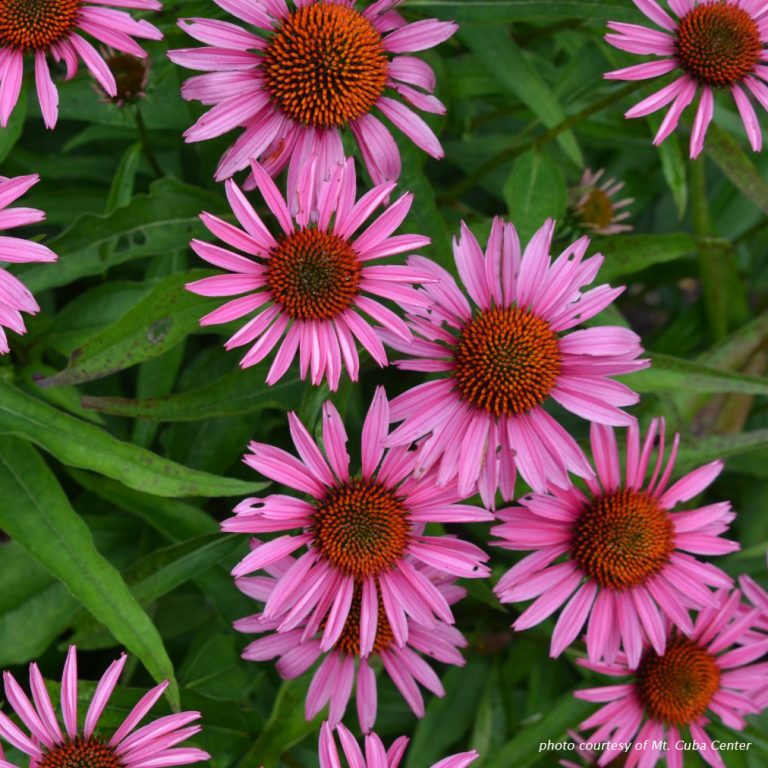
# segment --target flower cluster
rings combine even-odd
[[[225,348],[246,348],[240,367],[264,365],[264,382],[273,386],[296,364],[299,378],[337,393],[344,378],[357,383],[367,360],[402,371],[396,397],[376,387],[352,458],[340,401],[325,401],[317,418],[286,415],[293,452],[265,442],[251,442],[243,462],[275,487],[266,495],[242,500],[221,530],[249,536],[250,550],[231,571],[236,587],[259,607],[234,627],[254,636],[241,655],[251,662],[272,661],[286,680],[313,671],[306,699],[307,720],[327,710],[317,750],[322,768],[397,768],[408,741],[401,737],[387,750],[376,733],[378,673],[383,670],[416,716],[425,715],[423,692],[445,695],[436,664],[462,666],[468,641],[455,625],[454,607],[467,594],[459,579],[490,579],[489,555],[474,541],[481,525],[495,522],[496,547],[524,554],[498,579],[493,590],[502,604],[532,601],[513,622],[519,632],[555,618],[549,649],[553,658],[584,643],[579,663],[591,673],[621,678],[620,684],[577,691],[577,697],[605,705],[579,725],[592,742],[671,744],[685,734],[712,747],[706,728],[714,716],[736,730],[768,704],[768,595],[746,576],[739,583],[706,559],[734,552],[740,545],[724,537],[736,515],[727,501],[695,504],[721,473],[723,462],[713,461],[674,478],[680,435],[668,439],[663,418],[652,419],[643,437],[632,408],[640,396],[618,377],[647,368],[640,339],[629,327],[595,320],[625,289],[596,283],[604,259],[585,236],[567,245],[550,218],[523,244],[513,223],[493,218],[485,244],[464,221],[453,243],[455,274],[425,255],[430,238],[399,231],[412,209],[413,194],[397,191],[401,154],[383,118],[433,159],[444,155],[438,137],[419,113],[443,114],[433,69],[416,54],[451,39],[458,25],[432,18],[408,22],[394,0],[215,0],[236,21],[181,19],[178,26],[203,46],[168,52],[174,63],[202,72],[183,83],[182,95],[209,108],[184,134],[189,143],[239,132],[215,169],[233,215],[200,214],[213,241],[192,240],[192,251],[220,272],[187,284],[193,294],[227,299],[200,319],[202,326],[239,323]],[[755,151],[763,145],[752,99],[768,109],[768,5],[762,0],[667,0],[633,0],[658,29],[611,21],[606,41],[622,51],[661,58],[607,73],[609,79],[646,80],[675,73],[675,79],[631,109],[626,117],[642,117],[669,106],[654,141],[660,143],[676,128],[686,107],[700,94],[690,133],[690,157],[701,154],[718,90],[729,90]],[[52,58],[73,78],[81,60],[115,104],[135,99],[146,87],[145,53],[133,39],[161,40],[159,29],[128,11],[160,11],[157,0],[0,0],[0,125],[6,126],[21,93],[24,61],[31,59],[43,123],[52,130],[58,119],[58,94],[48,67]],[[139,727],[168,684],[149,690],[111,735],[98,726],[126,662],[124,654],[107,669],[79,726],[76,651],[71,647],[64,665],[58,718],[39,668],[30,666],[31,700],[10,673],[5,673],[5,697],[17,719],[0,712],[0,737],[38,768],[160,768],[206,761],[208,753],[181,744],[199,732],[198,712],[176,712]],[[587,170],[570,196],[570,215],[580,230],[608,237],[628,230],[628,200],[614,200],[623,185]],[[5,329],[25,333],[23,314],[40,309],[19,278],[2,268],[0,275],[0,352],[9,352]],[[36,175],[0,180],[0,230],[39,223],[44,214],[36,209],[7,207],[39,181]],[[0,262],[53,262],[56,254],[35,241],[0,236]],[[85,35],[134,66],[132,86],[119,89],[109,65]],[[655,745],[626,764],[682,766],[680,752]],[[343,722],[353,695],[365,751]],[[470,751],[444,759],[432,768],[466,768],[478,755]],[[372,185],[364,191],[343,140],[360,156]],[[571,431],[580,421],[590,428],[590,458]],[[713,747],[702,756],[714,767],[723,763]],[[618,756],[607,750],[596,759],[602,766]]]

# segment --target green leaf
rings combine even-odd
[[[194,579],[219,563],[229,563],[234,553],[241,549],[248,550],[242,537],[238,535],[223,535],[219,531],[155,551],[127,570],[125,575],[131,586],[131,591],[140,603],[147,603],[167,594],[186,582]]]
[[[409,0],[409,7],[421,9],[426,14],[435,15],[441,18],[450,18],[461,22],[494,23],[502,24],[539,19],[549,21],[553,18],[591,19],[599,21],[613,20],[624,21],[632,20],[639,21],[639,14],[623,0],[547,0],[546,4],[538,0],[456,0]]]
[[[705,148],[706,153],[730,180],[738,190],[756,205],[763,213],[768,213],[768,184],[752,161],[743,151],[732,137],[713,123],[709,128]]]
[[[752,356],[765,342],[768,335],[768,312],[763,312],[762,314],[732,333],[725,339],[701,355],[699,359],[711,365],[734,370],[742,368]]]
[[[110,213],[119,207],[129,204],[134,190],[136,174],[142,150],[141,144],[137,142],[129,146],[120,162],[113,179],[106,205],[106,212]]]
[[[565,211],[567,196],[567,191],[563,175],[558,167],[545,152],[532,150],[517,158],[504,187],[504,194],[511,220],[518,230],[521,240],[526,243],[547,218],[560,218]]]
[[[172,392],[185,358],[186,344],[181,343],[164,355],[139,365],[136,378],[136,396],[139,398],[169,396]],[[150,448],[159,431],[159,424],[140,420],[136,420],[133,425],[132,434],[132,442],[145,447]]]
[[[10,434],[23,437],[54,456],[65,465],[95,472],[117,480],[131,488],[155,495],[168,497],[187,496],[204,496],[209,497],[246,495],[264,487],[264,483],[253,483],[217,476],[191,469],[162,458],[146,450],[119,440],[100,428],[59,411],[4,382],[0,382],[0,434]]]
[[[2,551],[3,566],[0,570],[0,614],[22,604],[35,594],[50,586],[53,582],[49,573],[32,558],[17,542],[11,541],[4,543]]]
[[[43,377],[56,374],[56,370],[44,364],[30,361],[28,365],[18,370],[15,383],[22,389],[46,402],[56,408],[98,425],[104,425],[104,418],[99,414],[84,408],[81,403],[82,394],[76,387],[61,387],[54,389],[42,390],[37,382]]]
[[[429,236],[433,241],[428,250],[432,252],[427,254],[444,263],[441,257],[451,252],[451,237],[443,214],[436,204],[434,186],[425,175],[424,170],[425,157],[424,153],[416,150],[415,146],[409,143],[402,150],[403,169],[399,182],[399,188],[411,192],[414,196],[413,203],[407,220],[410,225],[409,230]]]
[[[47,343],[55,350],[68,356],[108,326],[116,322],[147,294],[152,286],[144,282],[117,280],[110,280],[80,294],[60,310],[46,337]]]
[[[172,664],[165,650],[162,639],[149,618],[131,594],[120,574],[95,548],[89,529],[72,508],[57,481],[40,457],[28,444],[14,438],[4,437],[0,439],[0,488],[4,501],[0,508],[0,526],[63,583],[91,614],[111,630],[116,639],[139,658],[157,681],[170,680],[168,694],[174,708],[179,706],[178,690]]]
[[[210,515],[186,502],[170,499],[161,499],[126,487],[112,480],[76,470],[70,470],[70,474],[79,485],[118,508],[137,516],[170,541],[178,542],[212,533],[218,530],[218,525]]]
[[[695,252],[697,247],[695,239],[691,235],[684,233],[659,235],[615,235],[610,237],[593,241],[593,249],[605,255],[605,261],[598,276],[601,282],[610,282],[619,277],[639,272],[650,267],[678,259]]]
[[[70,469],[70,476],[84,488],[117,508],[137,517],[155,529],[170,542],[181,542],[218,531],[219,527],[214,518],[191,504],[177,500],[157,498],[125,487],[114,481],[91,474]],[[233,589],[228,569],[223,567],[217,570],[211,570],[195,580],[199,588],[203,590],[216,610],[229,624],[234,620],[243,616],[248,610],[247,599],[237,590]]]
[[[141,100],[141,112],[149,129],[167,129],[177,134],[190,124],[193,116],[190,107],[179,95],[180,78],[185,74],[165,60],[164,51],[161,47],[149,46],[156,49],[157,55],[152,54],[150,85],[147,89],[146,97]],[[105,98],[104,93],[87,78],[75,78],[58,86],[61,92],[60,119],[79,121],[93,125],[102,125],[123,127],[132,131],[134,136],[136,131],[135,107],[117,105]],[[183,9],[193,15],[202,15],[203,7],[195,14],[192,0],[185,0]]]
[[[230,632],[218,632],[209,626],[204,626],[192,642],[188,654],[178,670],[179,680],[185,691],[191,689],[218,701],[229,702],[241,700],[258,685],[262,689],[258,691],[259,698],[265,699],[263,684],[267,669],[254,669],[254,665],[240,657],[242,647],[241,638],[235,636]]]
[[[726,337],[730,326],[750,313],[747,298],[739,277],[734,248],[728,241],[711,238],[702,238],[699,243],[699,255],[700,275],[707,311],[715,340],[720,341]]]
[[[476,712],[474,708],[466,706],[467,701],[479,701],[490,674],[490,667],[487,661],[480,657],[475,657],[463,668],[451,668],[445,675],[443,682],[446,694],[443,698],[431,698],[427,706],[425,716],[416,726],[413,739],[408,749],[406,768],[418,768],[436,763],[446,754],[448,750],[469,732],[475,720]]]
[[[7,158],[22,135],[27,112],[27,99],[26,94],[23,90],[20,98],[9,119],[8,124],[5,128],[0,128],[0,164]]]
[[[134,196],[128,205],[116,209],[113,213],[106,215],[87,214],[75,221],[71,227],[47,244],[61,257],[56,265],[39,265],[24,271],[24,283],[34,292],[67,284],[81,277],[100,274],[113,266],[136,259],[163,255],[186,246],[190,239],[204,235],[206,230],[199,221],[200,211],[210,208],[215,209],[222,207],[222,200],[217,196],[173,179],[164,179],[153,183],[150,193]]]
[[[547,128],[552,128],[565,120],[566,116],[554,93],[542,79],[531,62],[511,38],[503,26],[497,24],[492,26],[466,26],[461,28],[459,35],[498,82],[514,94],[538,117]],[[569,130],[558,135],[557,140],[563,150],[579,168],[583,166],[583,158],[573,133]]]
[[[61,583],[56,582],[52,575],[16,541],[2,543],[2,567],[0,571],[0,638],[0,666],[22,664],[42,654],[66,627],[79,608],[79,604]]]
[[[199,328],[199,319],[210,306],[210,299],[192,294],[184,288],[187,282],[212,274],[207,271],[193,271],[169,276],[156,283],[149,293],[117,321],[74,351],[65,370],[40,382],[41,386],[50,387],[76,384],[101,378],[162,355]]]
[[[540,714],[534,722],[527,722],[522,730],[511,740],[500,749],[484,764],[484,768],[508,768],[512,766],[519,768],[537,764],[541,759],[540,744],[551,741],[556,743],[563,740],[568,728],[572,728],[589,712],[594,708],[593,704],[574,698],[572,693],[568,692],[544,713]]]
[[[502,698],[499,670],[495,667],[488,679],[479,700],[476,711],[470,744],[479,754],[478,768],[484,764],[486,757],[491,755],[505,743],[507,739],[506,728],[508,717]]]
[[[305,678],[284,682],[279,689],[270,717],[263,730],[240,762],[237,768],[276,768],[280,764],[280,757],[292,747],[317,730],[317,726],[322,718],[319,714],[313,721],[307,722],[305,718],[305,700],[310,681]]]
[[[113,140],[119,141],[123,143],[135,140],[135,129],[127,127],[106,126],[98,125],[89,125],[77,133],[64,144],[61,150],[61,155],[68,155],[81,148],[105,143],[106,141]]]
[[[768,379],[734,372],[673,356],[657,353],[650,353],[652,363],[650,368],[623,377],[623,382],[640,393],[651,393],[661,391],[682,391],[690,393],[735,393],[757,395],[768,395]]]
[[[78,602],[62,583],[54,583],[31,595],[23,602],[14,608],[0,613],[0,636],[4,640],[0,645],[0,666],[24,664],[41,656],[70,624],[80,607]]]
[[[678,136],[674,133],[658,147],[659,157],[663,174],[674,200],[678,217],[681,221],[685,214],[688,198],[687,171],[687,159]]]
[[[718,459],[722,459],[762,449],[768,448],[768,429],[761,429],[739,434],[713,435],[697,438],[694,443],[683,442],[680,449],[677,464],[680,468],[691,468]],[[759,461],[761,471],[753,474],[760,476],[768,476],[768,464],[762,456]],[[737,462],[731,462],[728,466],[732,468],[739,466]]]
[[[167,594],[188,581],[194,580],[221,562],[227,562],[232,554],[244,545],[240,536],[224,536],[218,532],[153,552],[134,566],[126,570],[123,575],[137,603],[143,606]],[[72,642],[85,649],[96,649],[111,646],[111,639],[92,617],[77,621],[77,631]]]
[[[297,376],[290,374],[271,387],[265,384],[266,369],[262,364],[245,370],[236,370],[205,387],[169,396],[137,400],[109,397],[83,397],[83,406],[110,414],[157,421],[198,421],[215,417],[234,416],[256,413],[271,408],[286,410],[298,407],[304,388]]]

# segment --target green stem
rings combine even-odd
[[[135,120],[140,142],[146,158],[150,166],[157,177],[163,177],[165,174],[154,153],[150,142],[148,132],[139,106],[137,105],[134,110]]]
[[[706,188],[705,167],[705,158],[700,158],[691,163],[691,193],[693,228],[697,239],[697,249],[700,279],[707,313],[714,340],[719,342],[727,336],[729,322],[729,308],[727,298],[730,278],[735,271],[732,248],[730,243],[716,239]]]
[[[690,171],[693,227],[697,238],[708,238],[714,236],[706,190],[704,158],[701,157],[691,162]]]
[[[595,114],[612,105],[638,90],[645,84],[641,82],[633,82],[619,89],[592,103],[582,110],[554,126],[539,136],[522,142],[519,137],[510,146],[482,165],[451,188],[437,202],[443,202],[450,201],[462,195],[471,189],[489,173],[519,155],[535,147],[539,147],[555,139],[562,133],[574,127]]]

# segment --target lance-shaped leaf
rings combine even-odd
[[[650,368],[624,377],[624,381],[635,390],[642,393],[648,393],[664,391],[681,391],[689,393],[736,393],[756,395],[768,395],[768,379],[761,377],[733,372],[697,362],[653,352],[650,356],[652,361]]]
[[[490,75],[522,101],[547,128],[551,128],[563,122],[567,116],[553,92],[541,77],[536,68],[512,39],[508,32],[499,24],[479,26],[466,25],[462,27],[459,34],[475,56],[485,65]],[[582,155],[573,133],[569,131],[565,131],[558,136],[557,141],[565,153],[580,167],[583,163]]]
[[[540,20],[549,21],[553,18],[589,19],[599,21],[638,21],[639,13],[623,0],[545,0],[472,0],[409,0],[409,7],[417,8],[422,13],[463,22],[506,24],[530,20]]]
[[[659,235],[618,235],[593,241],[593,250],[601,252],[606,258],[598,276],[597,282],[613,282],[618,278],[639,272],[653,266],[682,258],[695,252],[697,247],[696,241],[691,235],[683,233]]]
[[[23,437],[46,451],[68,466],[89,470],[116,480],[131,488],[155,495],[167,497],[192,496],[232,496],[247,495],[265,486],[260,483],[251,483],[229,478],[224,478],[188,468],[159,456],[147,450],[119,440],[101,428],[64,413],[4,382],[0,382],[0,434],[9,434]]]
[[[199,320],[209,306],[211,300],[191,293],[184,288],[186,283],[211,274],[207,271],[197,270],[189,273],[171,275],[159,281],[142,300],[137,303],[118,320],[74,351],[65,370],[40,382],[42,386],[50,387],[76,384],[101,378],[162,355],[199,328]]]
[[[34,449],[23,441],[9,437],[0,437],[0,489],[3,499],[0,509],[0,526],[69,589],[73,596],[97,619],[107,627],[117,640],[138,657],[157,681],[169,680],[171,684],[167,692],[174,707],[179,705],[177,686],[172,665],[157,629],[131,593],[121,575],[97,550],[88,527],[72,508],[57,480]]]
[[[161,256],[182,248],[194,237],[204,236],[206,231],[199,219],[200,211],[207,209],[216,210],[224,207],[223,201],[215,195],[172,179],[164,179],[154,183],[149,194],[135,195],[128,205],[116,209],[109,215],[88,214],[79,218],[63,233],[47,243],[60,257],[56,265],[36,265],[24,271],[24,282],[32,292],[68,284],[79,278],[102,273],[113,266],[137,259],[152,256]]]
[[[237,370],[204,387],[173,395],[138,400],[110,397],[84,397],[82,403],[84,407],[111,414],[155,421],[198,421],[204,419],[256,413],[268,408],[277,408],[285,410],[296,409],[301,402],[303,387],[297,376],[283,378],[272,387],[265,385],[265,366],[256,366],[245,370]]]

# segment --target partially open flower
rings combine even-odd
[[[1,0],[0,7],[0,126],[6,126],[20,95],[25,57],[33,57],[38,100],[46,127],[53,130],[57,122],[59,97],[49,70],[48,58],[66,64],[66,79],[74,78],[81,59],[100,86],[111,97],[117,95],[117,83],[103,57],[84,36],[83,32],[103,44],[134,57],[143,58],[147,54],[132,38],[162,40],[161,32],[146,20],[136,20],[128,12],[116,9],[121,7],[138,10],[162,10],[160,0]]]
[[[140,58],[107,48],[103,53],[104,59],[115,80],[116,92],[111,95],[99,87],[99,91],[105,95],[106,100],[120,107],[139,101],[146,97],[146,88],[148,83],[151,66],[150,57]]]
[[[632,198],[616,199],[618,194],[624,188],[624,183],[611,178],[603,181],[604,169],[594,172],[589,169],[585,169],[578,185],[569,191],[569,210],[575,221],[576,227],[589,234],[608,235],[631,231],[634,227],[624,223],[631,215],[623,209],[635,202]]]

